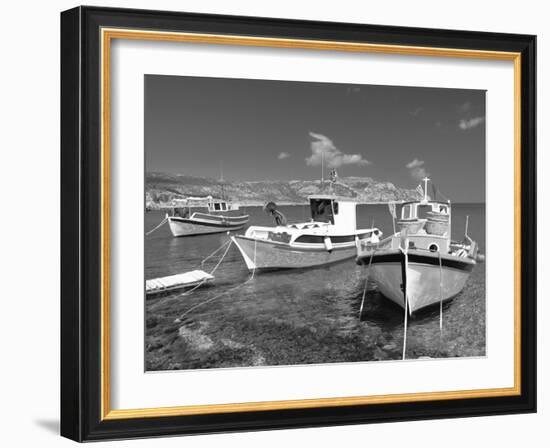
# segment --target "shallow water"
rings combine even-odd
[[[308,270],[259,273],[252,279],[237,249],[232,245],[215,274],[215,281],[188,294],[180,292],[146,300],[146,370],[183,369],[362,361],[401,359],[404,333],[403,310],[378,293],[370,282],[362,316],[359,314],[366,273],[353,259],[325,267]],[[461,294],[443,305],[443,333],[439,331],[439,306],[419,311],[408,321],[406,358],[483,356],[485,352],[485,263],[478,263]],[[184,272],[201,267],[201,261],[228,240],[227,234],[220,234],[174,239],[166,225],[145,238],[145,279]],[[454,204],[453,209],[453,239],[461,240],[464,234],[465,216],[470,215],[469,234],[485,253],[485,208],[483,204]],[[392,234],[392,221],[386,205],[363,205],[358,207],[357,225],[369,228],[373,223],[387,234]],[[281,210],[290,222],[308,220],[308,206],[281,206]],[[271,225],[272,221],[259,207],[245,207],[252,225]],[[163,219],[163,212],[150,212],[145,214],[145,229],[151,229]],[[203,270],[211,272],[224,250],[204,263]],[[185,313],[180,323],[174,321]]]

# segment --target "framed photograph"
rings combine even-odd
[[[61,434],[76,441],[536,412],[536,283],[535,36],[87,7],[78,7],[61,13],[61,120],[62,222]]]

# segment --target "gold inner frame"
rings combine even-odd
[[[192,415],[235,412],[294,409],[406,402],[510,396],[521,394],[521,244],[521,53],[476,50],[328,41],[187,33],[147,31],[128,29],[101,28],[101,241],[101,398],[101,420]],[[110,172],[110,51],[112,39],[121,39],[267,47],[374,53],[514,61],[514,67],[514,274],[514,387],[450,391],[343,397],[200,405],[129,409],[111,409],[110,370]]]

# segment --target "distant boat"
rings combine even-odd
[[[401,218],[398,222],[399,231],[375,244],[367,239],[362,240],[358,246],[357,263],[369,268],[369,278],[375,282],[383,295],[411,313],[433,304],[450,299],[461,292],[477,262],[483,257],[478,254],[478,246],[467,234],[467,226],[463,242],[452,242],[451,237],[451,203],[430,200],[426,192],[428,179],[426,178],[423,192],[424,196],[423,200],[406,202],[402,205]]]
[[[282,213],[277,210],[274,203],[268,203],[265,209],[274,216],[276,223],[274,227],[254,226],[249,227],[244,235],[236,235],[231,238],[238,248],[249,270],[263,270],[307,268],[321,266],[356,257],[356,242],[360,240],[378,240],[382,232],[378,229],[356,229],[356,203],[353,199],[327,195],[309,196],[312,221],[288,224]]]
[[[233,204],[225,199],[217,199],[210,196],[205,197],[191,197],[175,200],[170,214],[166,216],[171,231],[174,237],[182,237],[226,232],[239,230],[243,228],[249,220],[249,216],[245,214],[240,214],[238,205]]]

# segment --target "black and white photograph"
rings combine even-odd
[[[154,75],[145,75],[145,190],[144,194],[145,256],[145,371],[259,367],[417,359],[481,357],[486,356],[485,237],[485,151],[486,92],[481,90]]]

